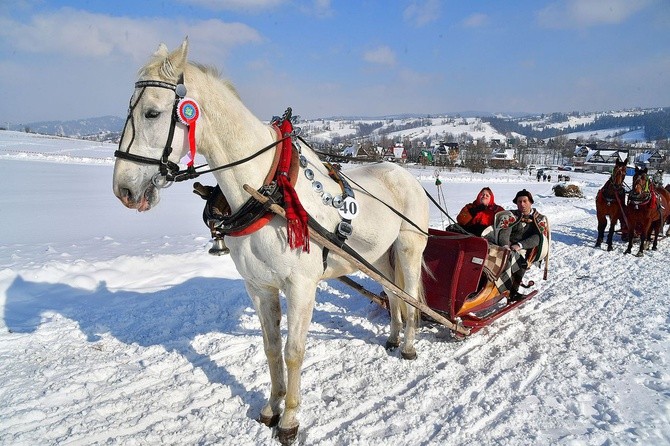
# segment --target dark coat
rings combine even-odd
[[[539,229],[532,219],[537,211],[533,209],[529,216],[523,216],[519,210],[510,211],[517,220],[506,228],[500,230],[498,237],[498,241],[501,246],[510,246],[514,244],[520,244],[522,248],[528,251],[540,245],[542,235]]]

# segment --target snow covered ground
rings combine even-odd
[[[160,206],[143,215],[125,209],[111,193],[113,145],[0,131],[0,445],[92,444],[275,445],[271,430],[255,421],[270,388],[258,321],[231,259],[208,256],[209,235],[200,218],[203,202],[183,183],[163,192]],[[624,246],[617,237],[614,253],[594,248],[595,226],[594,194],[608,177],[600,174],[570,174],[586,195],[584,199],[554,197],[550,183],[538,183],[533,176],[510,171],[486,173],[442,172],[440,176],[448,210],[453,215],[485,185],[492,186],[498,203],[511,208],[514,192],[525,187],[534,193],[536,207],[550,218],[553,236],[549,280],[541,281],[541,270],[535,267],[526,276],[537,281],[538,296],[465,341],[455,341],[444,327],[424,325],[417,338],[418,360],[409,362],[384,350],[389,318],[385,311],[335,281],[320,284],[303,373],[300,445],[545,445],[670,445],[670,276],[667,269],[668,240],[642,258],[623,255]],[[416,176],[428,190],[437,195],[433,169],[412,168]],[[438,228],[443,220],[434,208],[430,220]],[[377,286],[362,276],[357,278],[375,290]]]

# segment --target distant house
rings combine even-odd
[[[448,142],[440,141],[438,145],[433,147],[433,155],[436,165],[445,165],[454,164],[457,162],[460,152],[460,148],[458,142]]]
[[[397,143],[392,147],[385,151],[383,155],[383,159],[387,161],[400,162],[404,163],[407,162],[407,152],[402,143]]]
[[[515,157],[515,149],[497,149],[491,153],[491,157],[489,160],[489,166],[492,168],[512,168],[517,166],[518,162]]]
[[[580,167],[585,170],[589,170],[597,172],[611,172],[616,162],[625,161],[629,156],[628,150],[620,149],[615,149],[609,150],[599,149],[591,150],[586,155],[582,163],[580,163],[573,158],[573,163],[576,167]]]
[[[665,156],[658,150],[647,150],[636,157],[635,164],[641,167],[645,167],[655,169],[659,169],[665,160]]]
[[[348,146],[344,148],[343,148],[341,152],[342,157],[343,156],[352,157],[356,157],[357,155],[358,149],[353,146]]]
[[[379,160],[379,152],[374,147],[365,148],[360,145],[356,146],[351,145],[344,148],[341,153],[342,156],[357,158],[362,159]]]

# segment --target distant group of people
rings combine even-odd
[[[542,170],[538,170],[536,177],[538,182],[542,181],[546,181],[550,182],[551,180],[551,174],[544,173],[544,171]]]
[[[534,201],[532,194],[528,190],[524,189],[517,193],[512,201],[518,208],[500,216],[504,219],[497,233],[497,237],[490,232],[485,237],[491,242],[510,250],[520,268],[512,273],[512,285],[510,292],[509,301],[522,300],[525,296],[518,291],[525,273],[529,266],[527,258],[521,255],[520,250],[529,253],[542,242],[542,231],[537,222],[544,217],[532,208]],[[478,194],[474,201],[465,205],[458,215],[457,220],[458,225],[466,231],[477,236],[481,236],[487,228],[496,224],[496,215],[506,210],[495,202],[493,191],[488,187],[484,187]]]

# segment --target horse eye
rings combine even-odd
[[[150,119],[154,119],[160,116],[160,112],[156,110],[152,109],[145,111],[145,118]]]

